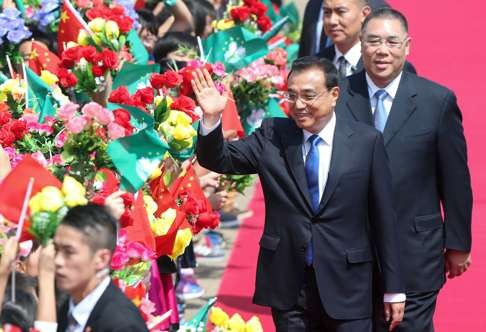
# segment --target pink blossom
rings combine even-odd
[[[108,124],[108,135],[111,140],[115,140],[121,137],[124,137],[125,135],[125,128],[113,122]]]
[[[86,104],[82,109],[83,114],[88,118],[86,119],[93,119],[97,122],[103,125],[108,125],[109,123],[114,121],[114,116],[112,112],[112,111],[106,109],[97,103],[93,102],[89,102],[91,103]]]
[[[78,107],[80,106],[74,103],[70,102],[66,104],[65,104],[59,108],[58,113],[59,118],[61,118],[64,122],[68,122],[70,119],[74,117],[77,112]]]
[[[10,147],[4,147],[3,149],[7,154],[10,160],[10,161],[12,168],[15,168],[18,163],[23,159],[23,155],[21,154],[17,154],[16,150],[14,148]]]
[[[192,60],[187,63],[187,67],[194,68],[203,68],[206,62],[199,60],[195,59],[197,60]]]
[[[76,0],[76,6],[81,9],[85,9],[93,7],[93,5],[92,1],[88,0]]]
[[[124,246],[127,240],[127,231],[124,229],[120,229],[118,235],[117,241],[118,245],[122,245]]]
[[[225,92],[225,88],[224,84],[223,84],[219,82],[214,82],[216,88],[220,94],[223,94]]]
[[[55,146],[58,148],[62,148],[64,145],[68,137],[66,133],[66,131],[62,131],[55,137],[54,142]]]
[[[42,166],[47,167],[49,163],[48,162],[44,155],[40,152],[38,151],[31,154],[31,157],[42,165]]]
[[[216,62],[213,66],[213,73],[217,75],[218,76],[224,76],[226,74],[225,69],[225,68],[224,64],[220,62]]]
[[[111,265],[112,269],[116,270],[120,270],[124,268],[124,266],[128,263],[129,259],[128,255],[124,252],[119,250],[118,251],[119,247],[117,247],[114,252],[111,259]]]
[[[142,244],[138,242],[129,242],[126,247],[126,252],[129,258],[139,258],[142,260],[146,261],[151,259],[154,258],[154,253]]]
[[[145,296],[143,299],[142,297],[141,303],[139,309],[147,316],[151,316],[151,315],[155,310],[155,304],[147,298]]]
[[[56,154],[54,155],[53,155],[49,162],[50,162],[51,165],[59,165],[63,164],[64,160],[63,162],[62,155],[60,154]]]
[[[80,133],[84,129],[87,124],[87,120],[84,117],[80,116],[73,116],[66,124],[66,128],[71,132],[75,134]]]

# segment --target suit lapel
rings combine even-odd
[[[100,316],[103,309],[110,301],[111,295],[113,291],[113,287],[117,287],[110,281],[109,285],[107,287],[98,301],[95,305],[89,317],[85,326],[90,327],[94,330],[93,326],[96,326],[96,323]]]
[[[348,84],[348,91],[351,97],[347,100],[346,105],[350,112],[357,121],[366,123],[373,126],[373,123],[371,109],[367,84],[364,71],[362,71],[357,74],[350,77]]]
[[[285,150],[285,155],[290,171],[299,190],[307,205],[307,210],[312,212],[312,207],[307,185],[302,149],[303,137],[302,129],[296,126],[292,119],[291,121],[290,130],[283,135],[282,136],[283,145]]]
[[[335,189],[343,172],[346,168],[345,165],[347,164],[346,160],[351,154],[352,147],[350,143],[350,138],[354,132],[346,123],[342,122],[337,118],[335,131],[334,135],[331,159],[329,173],[319,207],[318,213],[324,209]]]
[[[404,124],[411,115],[416,109],[415,98],[416,92],[411,84],[409,74],[404,71],[402,75],[398,90],[392,105],[383,134],[385,146],[387,145]]]

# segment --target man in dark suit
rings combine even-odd
[[[197,146],[198,161],[203,166],[219,173],[230,174],[259,174],[265,196],[266,210],[264,232],[261,238],[254,298],[256,304],[270,306],[277,331],[354,331],[371,331],[372,299],[372,259],[376,247],[382,268],[383,286],[387,293],[401,293],[401,285],[396,243],[395,219],[390,198],[391,184],[381,134],[365,125],[335,118],[334,109],[339,93],[336,68],[327,60],[314,57],[304,57],[295,61],[289,75],[287,96],[292,119],[277,118],[266,120],[255,133],[243,139],[228,143],[224,142],[220,121],[226,98],[218,93],[206,70],[204,77],[199,71],[192,84],[203,114]],[[388,303],[384,305],[391,314],[387,317],[395,327],[400,321],[404,303]]]
[[[55,263],[56,269],[56,283],[58,287],[69,295],[69,299],[65,302],[58,313],[58,332],[112,332],[121,331],[132,332],[148,330],[136,307],[111,280],[109,272],[112,253],[116,245],[117,222],[103,207],[91,204],[86,206],[78,206],[70,209],[57,229],[54,241],[56,249]]]
[[[410,40],[406,18],[396,10],[381,9],[369,15],[363,23],[361,39],[363,59],[365,70],[348,78],[347,87],[341,96],[338,116],[346,117],[372,125],[383,132],[386,151],[389,159],[393,183],[393,199],[399,227],[399,246],[401,250],[402,272],[407,293],[406,313],[398,331],[417,332],[433,331],[433,316],[438,292],[445,282],[445,273],[451,278],[461,275],[470,265],[472,196],[467,162],[466,145],[462,124],[462,117],[454,93],[448,89],[428,80],[409,73],[403,70],[406,57],[409,52]],[[380,321],[376,328],[377,332],[383,330],[386,325]]]
[[[309,0],[304,11],[302,28],[301,37],[299,45],[299,57],[303,56],[316,55],[322,52],[327,47],[332,46],[332,40],[328,38],[327,34],[324,30],[323,24],[325,20],[324,15],[323,0]],[[389,5],[384,0],[371,0],[370,1],[366,1],[372,9]]]
[[[337,67],[340,78],[344,78],[360,71],[363,69],[363,63],[361,53],[360,33],[362,24],[367,15],[371,14],[371,7],[368,0],[323,0],[324,16],[324,29],[326,34],[332,41],[332,45],[320,50],[319,56],[329,59]],[[410,63],[406,62],[405,66],[405,70],[416,73],[415,68]]]

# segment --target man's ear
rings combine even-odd
[[[362,24],[364,20],[371,12],[372,11],[370,6],[368,5],[367,5],[362,8],[362,16],[363,14],[361,22]]]
[[[110,269],[111,260],[112,254],[110,250],[108,249],[100,249],[95,253],[94,257],[94,261],[95,267],[97,271],[100,271],[107,268]]]

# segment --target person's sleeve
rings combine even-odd
[[[205,125],[204,120],[204,116],[201,118],[199,131],[200,135],[205,136],[206,136],[220,126],[222,119],[221,115],[218,121],[215,125],[209,127]]]
[[[34,324],[34,328],[40,332],[56,332],[58,324],[55,322],[37,321],[35,321]]]
[[[405,302],[406,300],[406,294],[404,293],[385,293],[384,296],[384,302],[387,303],[396,303]]]
[[[449,90],[443,102],[443,109],[440,121],[438,133],[438,159],[437,163],[439,177],[438,181],[442,204],[444,211],[445,243],[445,248],[468,252],[471,250],[471,230],[472,204],[473,200],[472,195],[470,174],[467,163],[467,150],[462,121],[462,116],[455,95]]]

